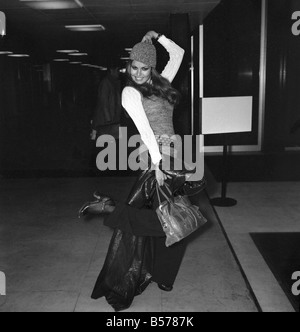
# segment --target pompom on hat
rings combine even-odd
[[[155,68],[157,64],[157,54],[155,46],[152,44],[144,42],[139,42],[141,43],[136,44],[133,48],[130,55],[130,59],[133,60],[140,62],[150,67],[151,67]]]

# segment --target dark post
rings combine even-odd
[[[234,206],[238,203],[235,199],[229,198],[226,197],[227,191],[227,187],[228,167],[228,148],[227,135],[225,134],[223,135],[224,139],[222,165],[223,165],[222,172],[222,187],[221,196],[222,197],[218,198],[211,199],[211,204],[215,206],[224,207],[230,207]]]

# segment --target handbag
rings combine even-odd
[[[173,196],[171,191],[167,184],[164,185],[170,195],[169,198],[157,183],[156,188],[159,202],[159,206],[156,211],[158,217],[162,226],[163,230],[166,235],[166,248],[181,240],[188,236],[207,223],[207,219],[202,215],[198,207],[192,204],[189,200],[187,196]],[[166,200],[162,204],[160,194],[164,196]]]
[[[148,161],[149,163],[147,169],[143,170],[140,174],[127,199],[127,204],[133,207],[141,209],[146,207],[151,209],[153,206],[153,201],[156,190],[156,180],[155,171],[152,167],[151,158],[149,158]],[[171,157],[171,169],[167,171],[162,170],[162,161],[160,165],[160,169],[170,177],[166,180],[166,184],[167,182],[171,191],[175,193],[182,188],[185,182],[187,170],[176,170],[172,169],[173,163]]]
[[[185,183],[182,188],[181,188],[175,193],[177,194],[185,196],[190,196],[188,197],[194,196],[199,194],[204,190],[206,189],[207,185],[207,181],[205,177],[199,181],[193,181],[195,182],[189,181],[185,182]]]

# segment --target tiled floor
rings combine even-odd
[[[216,210],[235,253],[259,303],[263,312],[295,312],[279,284],[271,272],[251,238],[249,233],[287,232],[300,232],[300,182],[284,182],[270,183],[267,182],[263,183],[230,183],[227,196],[237,199],[238,203],[236,207],[224,208],[217,207]]]
[[[91,198],[91,193],[98,189],[118,200],[125,199],[135,179],[131,177],[108,178],[1,180],[0,207],[0,270],[6,274],[7,288],[6,296],[0,296],[0,312],[34,312],[38,311],[81,312],[114,312],[104,299],[92,300],[90,295],[105,258],[112,231],[103,225],[103,219],[77,220],[77,211],[83,202]],[[239,200],[238,207],[227,209],[217,209],[221,221],[221,225],[205,194],[198,198],[200,206],[210,224],[196,235],[191,237],[173,292],[169,293],[162,292],[155,284],[151,284],[142,295],[136,297],[128,312],[251,312],[260,311],[228,244],[222,228],[224,227],[262,309],[266,311],[293,310],[289,304],[248,237],[248,231],[275,230],[299,231],[300,225],[297,221],[300,184],[284,184],[284,190],[276,197],[278,184],[254,184],[232,184],[229,193]],[[290,221],[283,224],[280,216],[282,205],[283,191],[288,192],[288,197],[296,200],[290,201],[295,212],[290,212]],[[277,199],[282,203],[277,205],[276,216],[269,218]],[[214,195],[218,189],[210,186],[210,194]],[[262,205],[260,199],[264,200]]]

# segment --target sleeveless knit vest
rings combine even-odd
[[[143,106],[151,127],[153,131],[155,136],[166,135],[171,136],[175,135],[173,123],[173,118],[174,106],[172,105],[166,100],[159,97],[153,96],[149,98],[143,98],[142,100]]]

